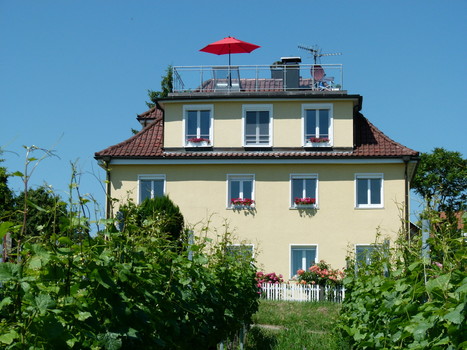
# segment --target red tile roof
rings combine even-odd
[[[124,158],[153,157],[157,157],[162,156],[163,136],[163,127],[162,118],[158,118],[156,121],[148,125],[135,135],[125,141],[113,146],[111,146],[99,152],[94,153],[96,158],[100,158],[106,156]]]
[[[419,156],[418,152],[408,148],[392,140],[373,125],[362,114],[357,114],[354,118],[354,125],[355,145],[351,151],[339,151],[325,148],[321,150],[305,149],[261,151],[247,151],[243,149],[228,151],[204,150],[199,149],[191,151],[187,150],[167,151],[163,150],[163,122],[160,116],[137,134],[127,140],[96,153],[95,158],[109,157],[116,158],[172,158],[287,158],[355,158],[368,157],[372,158],[379,157],[386,158],[408,156]]]
[[[162,110],[158,109],[156,108],[158,107],[154,107],[149,110],[141,114],[137,115],[137,120],[154,120],[158,118],[162,118],[163,112],[162,114]]]

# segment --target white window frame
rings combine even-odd
[[[290,278],[291,278],[296,275],[296,271],[292,271],[293,266],[292,255],[292,251],[294,248],[297,249],[310,250],[310,248],[314,248],[315,252],[315,259],[314,263],[316,264],[319,260],[319,255],[318,244],[290,244],[289,247],[289,268]],[[307,271],[311,264],[311,261],[309,265],[307,266],[303,266],[306,265],[306,257],[302,257],[302,266],[301,268],[306,271]]]
[[[355,261],[357,264],[358,266],[359,261],[357,261],[357,248],[360,247],[364,247],[368,249],[368,251],[369,255],[365,256],[365,264],[367,265],[371,264],[371,255],[375,249],[378,249],[378,246],[374,244],[355,244],[354,250],[355,254]]]
[[[329,147],[333,146],[333,123],[334,119],[333,114],[333,104],[318,104],[312,103],[314,104],[302,104],[302,132],[301,136],[302,140],[302,145],[310,147],[310,146],[317,147]],[[314,143],[307,141],[305,137],[306,127],[306,110],[319,110],[325,109],[329,110],[329,127],[328,134],[329,142],[319,143]],[[317,123],[317,129],[319,129],[319,123]]]
[[[290,194],[289,199],[289,208],[292,209],[300,209],[311,208],[318,209],[319,205],[318,192],[319,194],[319,183],[318,174],[290,174],[289,185]],[[295,179],[312,179],[316,181],[316,187],[315,200],[316,200],[314,205],[296,205],[295,203],[295,199],[293,196],[293,180],[297,180]]]
[[[233,209],[237,208],[235,206],[231,204],[231,180],[252,181],[252,190],[251,199],[255,201],[255,175],[253,174],[227,174],[227,203],[226,205],[227,209]],[[252,205],[253,208],[256,204],[256,203]]]
[[[186,147],[200,147],[213,146],[213,133],[214,111],[214,106],[210,104],[196,105],[183,105],[183,135],[182,144]],[[210,110],[210,120],[209,139],[209,143],[205,142],[201,142],[197,143],[187,141],[187,111],[196,111],[198,112],[202,110]],[[198,119],[198,128],[197,137],[200,137],[200,133],[199,128],[200,121]]]
[[[166,192],[166,178],[165,174],[144,174],[138,175],[137,193],[138,203],[139,204],[141,204],[141,180],[146,180],[163,181],[163,193],[165,196]],[[153,184],[152,183],[151,197],[152,198],[154,198],[153,188]]]
[[[365,209],[384,208],[384,173],[356,173],[354,181],[355,194],[355,199],[354,201],[356,209]],[[381,179],[380,194],[380,203],[376,203],[374,204],[370,203],[371,195],[371,188],[368,186],[367,192],[368,204],[358,204],[358,180],[362,180],[367,178],[367,180],[374,179]]]
[[[248,104],[242,106],[242,141],[243,147],[272,147],[273,143],[272,139],[273,137],[273,106],[270,104]],[[259,111],[265,111],[269,112],[269,140],[268,144],[258,144],[260,143],[252,144],[247,145],[246,140],[246,113],[252,111],[254,112]]]

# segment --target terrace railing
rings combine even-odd
[[[301,90],[324,91],[343,91],[343,70],[341,64],[322,64],[318,65],[302,64],[280,64],[278,65],[234,66],[173,66],[173,93],[216,93],[276,91],[297,91]]]

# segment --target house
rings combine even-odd
[[[95,157],[108,172],[108,196],[124,201],[130,197],[138,203],[146,198],[166,194],[180,207],[186,221],[193,224],[211,218],[213,227],[220,227],[226,222],[244,244],[236,248],[254,251],[260,268],[292,277],[299,268],[306,268],[316,261],[325,260],[334,268],[343,268],[348,250],[359,251],[374,243],[377,230],[392,242],[404,221],[408,223],[409,185],[420,154],[392,140],[361,114],[363,96],[349,93],[342,88],[342,65],[305,65],[297,58],[288,57],[273,66],[235,67],[174,67],[174,91],[158,101],[157,106],[137,117],[145,128],[129,139],[96,153]],[[118,210],[108,205],[108,216]]]

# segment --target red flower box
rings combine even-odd
[[[316,199],[314,198],[308,197],[302,198],[298,198],[297,196],[294,201],[296,205],[314,205],[316,203]]]

